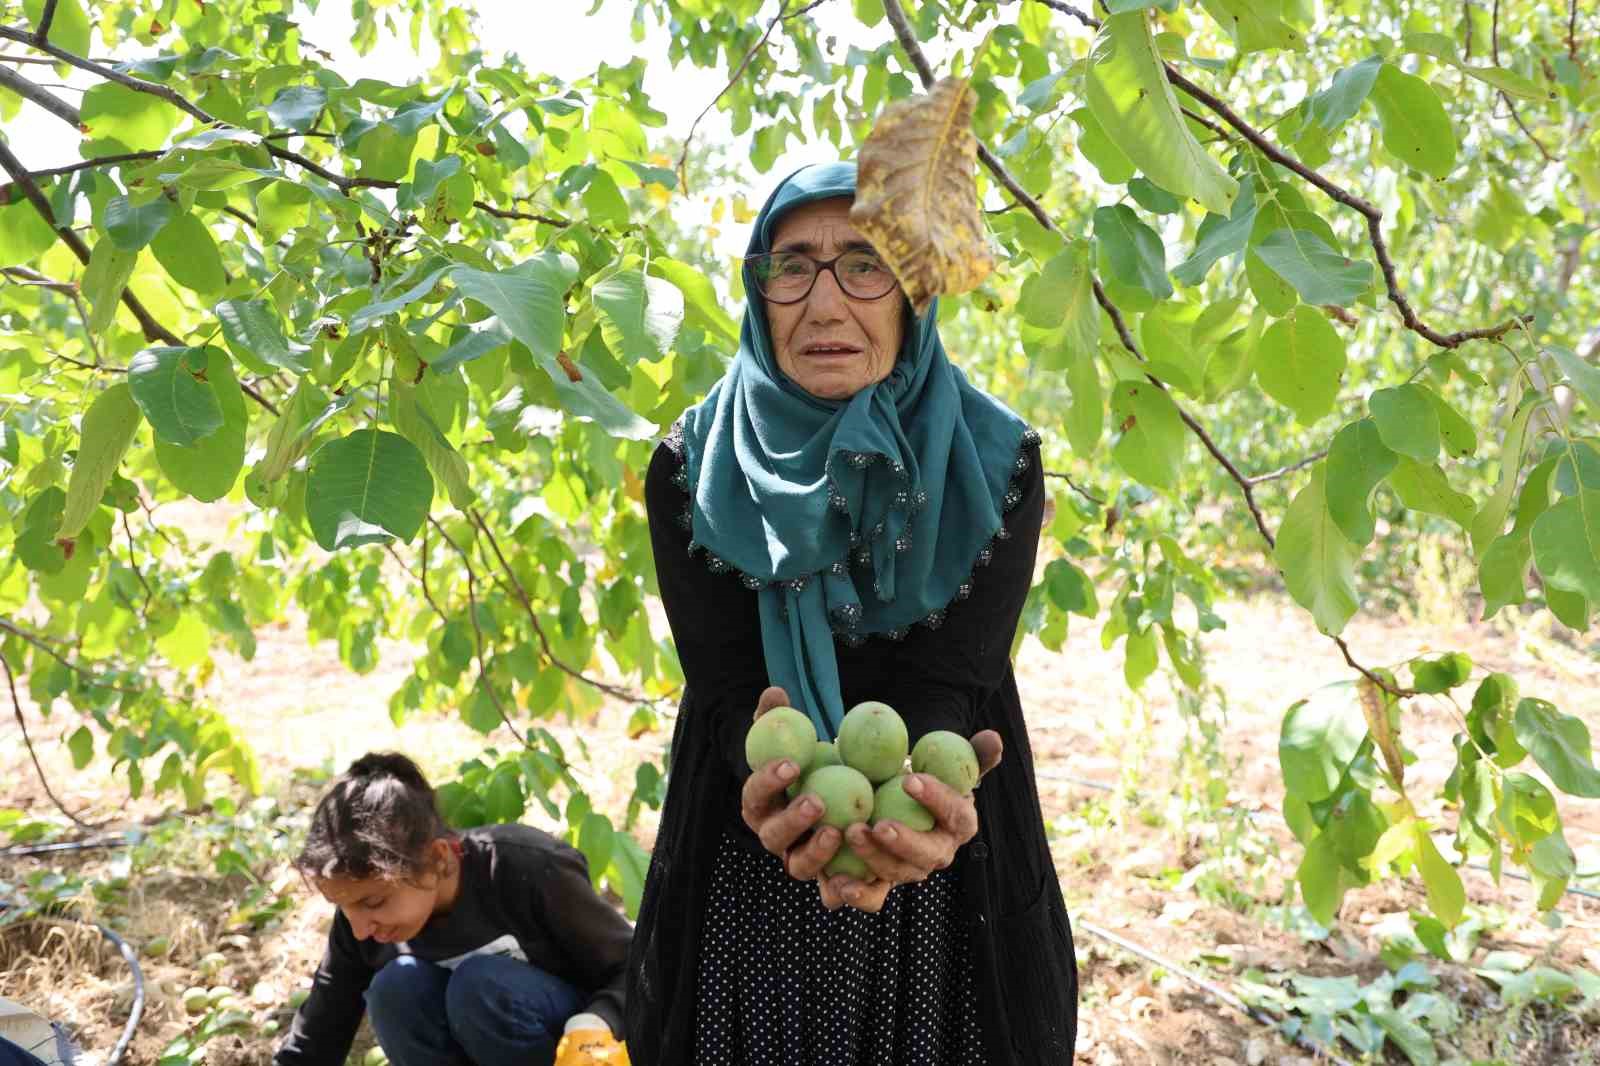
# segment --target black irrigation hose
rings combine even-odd
[[[51,915],[40,915],[37,920],[59,923],[72,923],[91,927],[97,930],[102,937],[113,944],[129,967],[134,981],[134,997],[128,1019],[118,1040],[105,1061],[104,1066],[118,1066],[131,1043],[142,1015],[146,999],[144,976],[136,954],[124,939],[104,925],[83,920]],[[7,909],[8,903],[0,899],[0,910]]]
[[[1036,777],[1042,780],[1059,781],[1107,792],[1115,792],[1115,785],[1068,774],[1060,774],[1036,771]],[[1600,900],[1600,892],[1569,884],[1564,890],[1564,894]],[[1502,870],[1501,875],[1526,882],[1532,882],[1532,877],[1515,870]],[[1239,811],[1248,819],[1254,821],[1260,816],[1258,811],[1243,811],[1232,805],[1227,805],[1220,809],[1227,811]],[[1467,863],[1468,868],[1484,872],[1492,872],[1486,864],[1478,863]],[[1596,876],[1594,872],[1577,873],[1573,876],[1582,877]]]
[[[33,845],[19,845],[0,849],[0,858],[22,857],[100,848],[112,848],[129,846],[134,842],[127,834],[121,834],[114,836],[80,841]]]
[[[1074,930],[1082,930],[1142,959],[1163,967],[1185,979],[1242,1014],[1282,1035],[1283,1031],[1278,1021],[1265,1012],[1249,1005],[1223,987],[1144,947],[1086,921],[1077,920],[1072,923]],[[1354,1066],[1349,1061],[1342,1058],[1329,1047],[1302,1031],[1292,1037],[1293,1043],[1339,1066]]]

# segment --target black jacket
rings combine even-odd
[[[450,968],[473,954],[503,954],[519,958],[578,987],[586,998],[584,1010],[602,1016],[620,1036],[623,1031],[623,972],[631,931],[626,919],[592,889],[584,854],[541,830],[527,825],[494,825],[469,830],[462,834],[461,894],[450,912],[432,920],[418,937],[402,946],[407,953]],[[314,976],[311,993],[298,1010],[291,1031],[274,1057],[274,1066],[338,1066],[345,1061],[365,1010],[364,993],[379,970],[400,953],[401,946],[357,939],[343,912],[335,913],[326,953]]]
[[[1076,971],[1068,919],[1046,839],[1033,773],[1032,757],[1010,660],[1010,647],[1033,574],[1045,494],[1037,446],[1026,446],[1027,469],[1013,482],[1021,497],[1005,518],[1008,536],[995,542],[991,562],[975,569],[968,598],[952,603],[939,627],[915,626],[902,641],[874,637],[858,647],[837,646],[843,703],[886,700],[906,718],[912,740],[935,728],[970,734],[995,728],[1005,741],[1004,759],[976,791],[980,833],[959,851],[955,862],[971,927],[972,959],[990,1066],[1066,1066],[1072,1059],[1076,1022]],[[687,683],[672,743],[668,790],[628,962],[626,1004],[629,1053],[635,1066],[692,1066],[698,941],[716,848],[730,826],[748,848],[761,847],[740,817],[740,790],[748,773],[742,744],[760,693],[767,685],[756,597],[735,575],[711,573],[680,521],[688,496],[673,480],[682,463],[678,442],[670,440],[656,449],[646,480],[646,500],[660,590]]]

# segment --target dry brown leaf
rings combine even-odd
[[[1372,739],[1381,752],[1395,785],[1403,794],[1404,764],[1401,754],[1398,734],[1389,712],[1389,702],[1380,688],[1369,679],[1364,678],[1358,683],[1359,699]]]
[[[949,77],[935,84],[928,94],[893,104],[883,112],[861,149],[856,197],[850,215],[853,226],[868,238],[895,273],[918,315],[924,313],[935,295],[967,292],[981,284],[993,268],[981,221],[976,190],[977,141],[970,126],[976,98],[965,80]]]

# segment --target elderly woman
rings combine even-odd
[[[627,993],[629,1049],[637,1066],[1019,1066],[1070,1063],[1075,1031],[1076,976],[1068,922],[1045,835],[1009,649],[1032,577],[1044,499],[1037,438],[1008,408],[969,384],[943,351],[934,310],[915,318],[892,273],[848,220],[857,178],[853,163],[805,167],[780,184],[757,219],[743,270],[748,301],[738,355],[722,380],[655,451],[645,492],[661,595],[687,682],[671,750],[668,793],[631,952]],[[867,699],[888,702],[905,717],[912,740],[939,728],[971,737],[986,777],[970,798],[925,775],[912,775],[905,787],[935,815],[934,829],[919,832],[896,823],[817,828],[823,810],[814,796],[786,797],[797,770],[787,761],[750,772],[743,741],[754,716],[785,702],[806,711],[824,739],[834,737],[845,709]],[[824,867],[845,839],[873,873],[868,881],[825,875]]]

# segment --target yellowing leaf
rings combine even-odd
[[[861,149],[857,194],[850,215],[852,224],[867,237],[896,274],[918,315],[924,313],[936,295],[968,292],[982,282],[993,268],[979,212],[975,181],[976,139],[970,127],[976,97],[964,80],[951,78],[937,83],[929,94],[889,106],[882,114]]]

